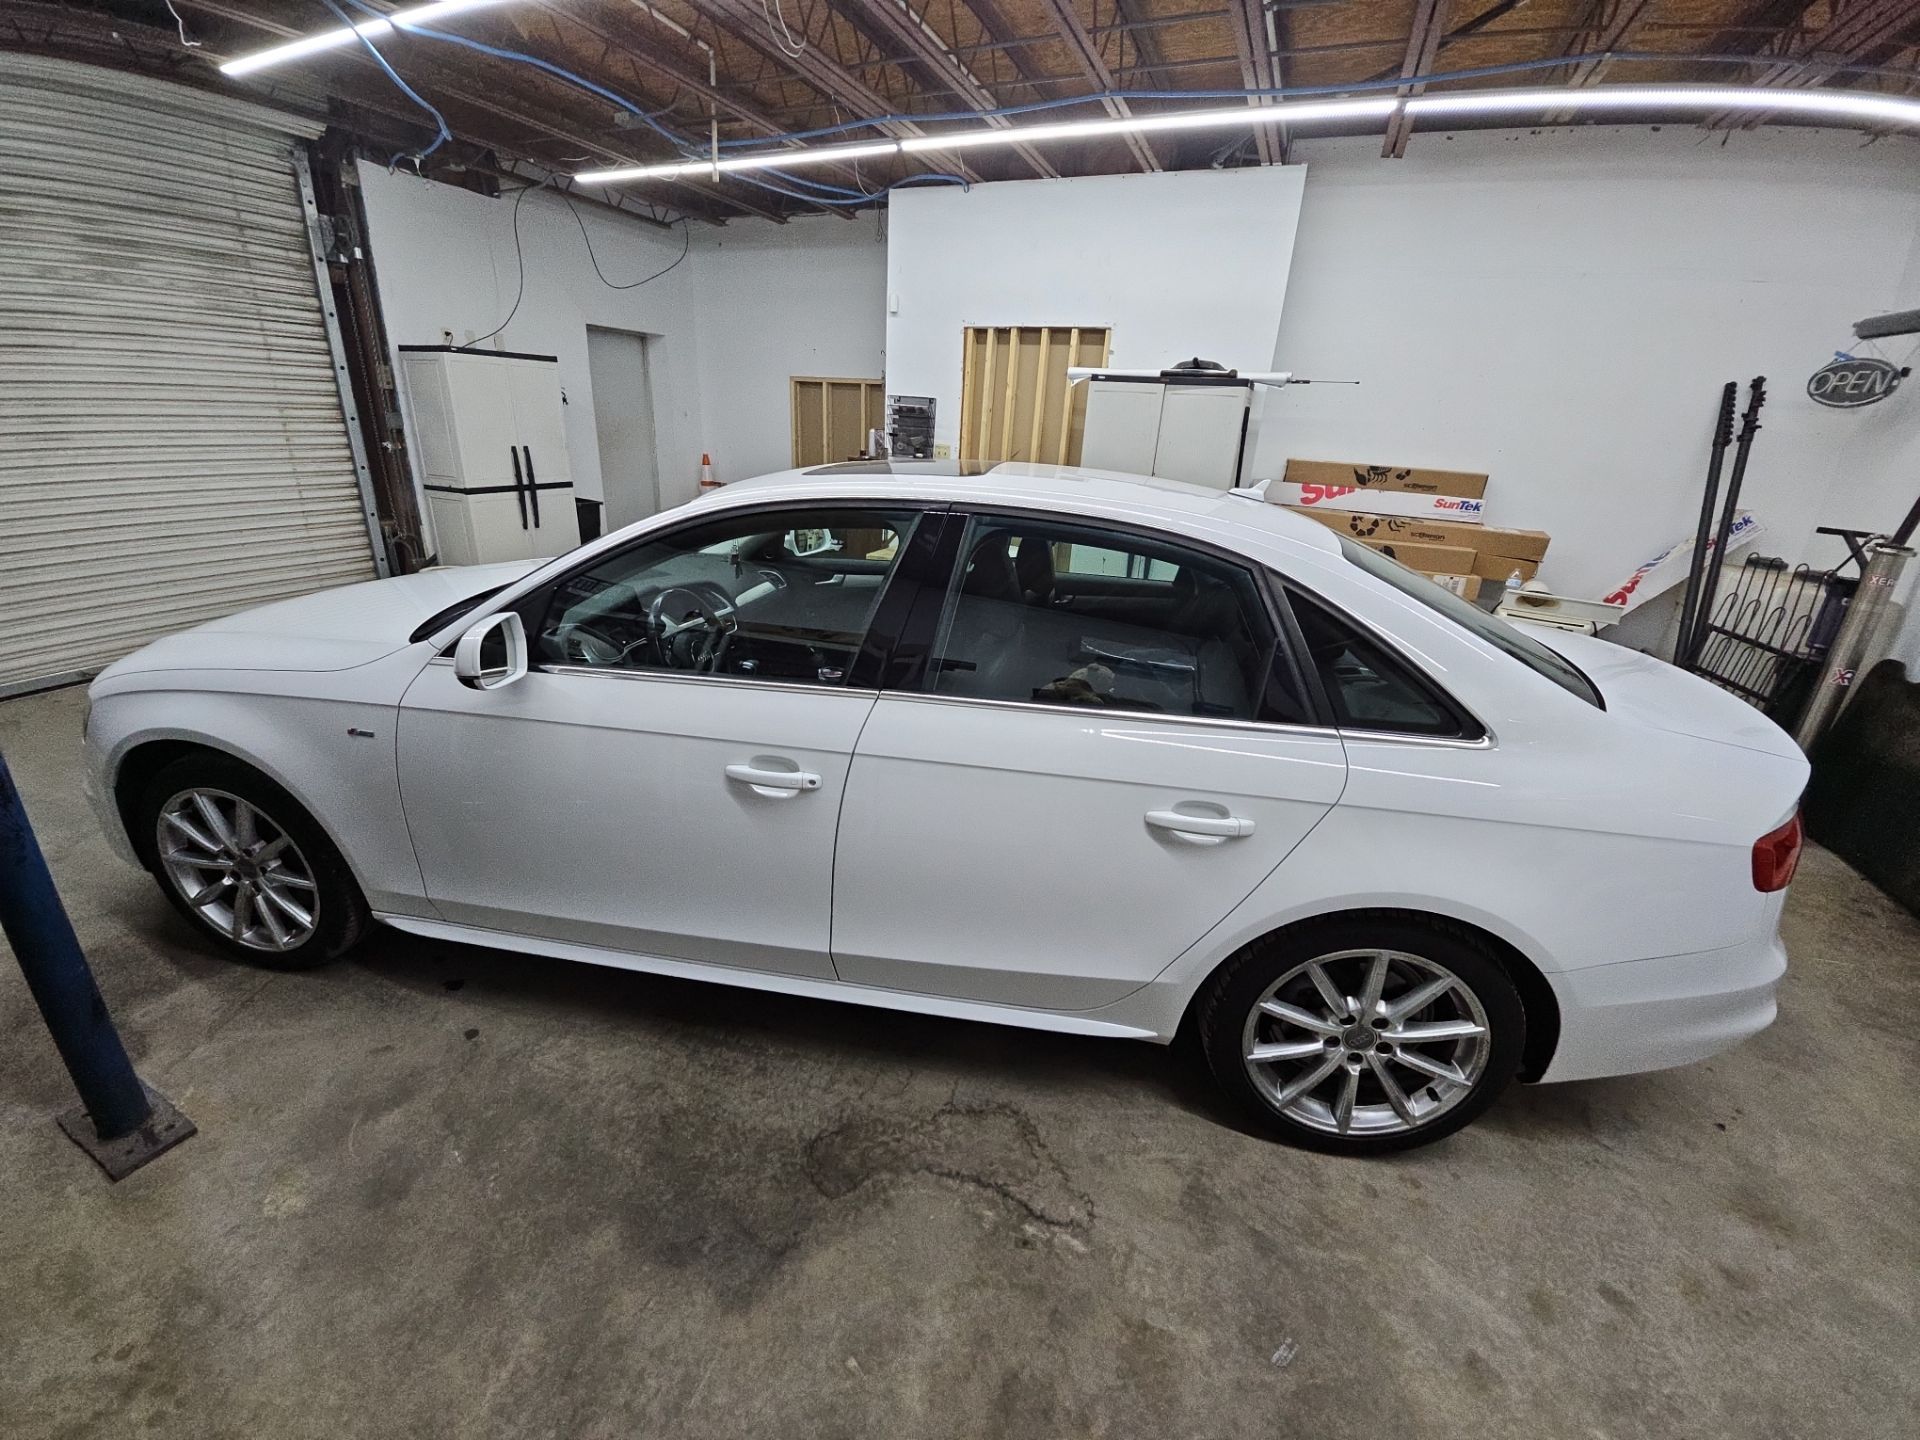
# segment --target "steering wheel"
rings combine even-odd
[[[633,649],[646,640],[626,645],[602,631],[584,623],[566,623],[550,632],[550,643],[557,646],[565,663],[592,666],[617,666],[626,663]]]
[[[666,587],[655,596],[649,608],[647,625],[663,664],[671,668],[708,672],[718,670],[738,623],[733,602],[718,586],[705,581]]]

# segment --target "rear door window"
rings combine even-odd
[[[928,686],[936,693],[961,697],[1175,716],[1302,724],[1314,723],[1254,576],[1248,569],[1203,551],[1150,536],[1040,517],[972,516],[960,547],[960,561],[940,628]]]

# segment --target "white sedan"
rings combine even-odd
[[[1191,1032],[1227,1097],[1274,1134],[1304,1146],[1363,1154],[1423,1143],[1466,1125],[1512,1080],[1573,1080],[1667,1067],[1708,1056],[1769,1024],[1786,959],[1776,929],[1800,844],[1795,808],[1809,768],[1790,738],[1742,702],[1665,664],[1590,638],[1521,633],[1364,547],[1252,496],[1054,467],[839,465],[733,486],[542,564],[427,572],[272,604],[162,640],[113,665],[94,682],[85,741],[106,828],[196,926],[239,959],[287,969],[345,953],[376,919],[415,935],[901,1010],[1163,1044]]]

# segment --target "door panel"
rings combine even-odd
[[[829,938],[833,837],[853,743],[874,702],[874,692],[676,677],[647,671],[535,671],[502,689],[475,692],[459,684],[449,663],[435,661],[407,692],[399,716],[399,760],[404,805],[430,900],[449,921],[690,960],[832,979]]]
[[[846,791],[835,871],[833,954],[841,979],[865,984],[1007,1004],[1078,1010],[1109,1003],[1146,983],[1209,930],[1278,866],[1339,798],[1347,774],[1341,742],[1330,732],[1208,724],[1165,718],[887,694],[876,705],[860,737]],[[1233,819],[1253,822],[1237,837],[1206,833]],[[1181,831],[1166,812],[1195,817],[1193,831]]]

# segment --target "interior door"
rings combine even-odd
[[[1281,864],[1340,797],[1347,770],[1338,734],[1314,725],[1259,583],[1234,562],[1145,535],[1088,530],[1030,518],[978,516],[969,524],[960,579],[946,607],[919,693],[884,692],[862,731],[848,781],[835,868],[833,955],[842,980],[1011,1005],[1068,1010],[1098,1007],[1139,988],[1192,945]],[[1055,585],[1054,562],[1070,546],[1120,555],[1132,589],[1160,587],[1119,618]]]
[[[402,700],[398,746],[403,801],[429,898],[448,921],[675,958],[828,978],[833,848],[852,748],[876,696],[862,663],[916,514],[911,511],[788,507],[711,517],[598,558],[519,604],[535,665],[520,681],[485,692],[463,687],[446,659],[430,663]],[[801,547],[837,555],[854,545],[881,551],[871,572],[818,571]]]

